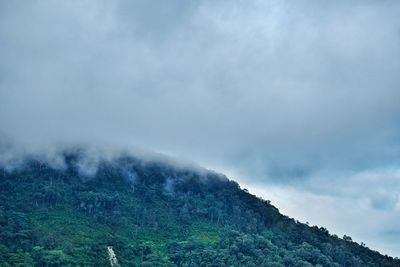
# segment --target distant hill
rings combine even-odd
[[[391,258],[351,241],[350,237],[340,238],[331,234],[324,228],[315,226],[311,227],[281,214],[269,201],[261,199],[241,189],[238,184],[222,175],[198,168],[183,167],[160,161],[141,160],[132,156],[122,155],[111,160],[102,160],[94,165],[89,162],[81,152],[64,152],[64,167],[58,167],[38,158],[25,159],[19,167],[8,171],[7,166],[0,168],[0,266],[199,266],[303,266],[347,266],[400,266],[400,260]]]

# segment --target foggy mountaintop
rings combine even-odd
[[[59,172],[65,171],[64,151],[78,147],[86,151],[84,159],[76,163],[83,177],[96,177],[99,161],[113,161],[121,152],[145,162],[157,162],[201,173],[212,170],[235,181],[252,194],[270,201],[283,214],[302,222],[327,228],[331,234],[352,236],[353,240],[381,253],[400,257],[400,122],[400,2],[389,0],[374,1],[262,0],[239,1],[217,0],[184,1],[180,0],[130,0],[14,1],[0,0],[0,166],[12,174],[27,158],[38,158]],[[171,181],[166,181],[165,188],[171,189]]]
[[[100,165],[105,162],[117,162],[124,159],[134,162],[140,165],[153,164],[158,164],[163,165],[167,168],[172,168],[178,170],[187,170],[201,175],[207,172],[214,172],[190,161],[176,158],[162,154],[138,149],[134,150],[124,149],[88,146],[89,145],[74,145],[54,147],[41,150],[27,150],[9,143],[1,145],[0,162],[0,167],[10,172],[23,170],[29,162],[34,161],[46,165],[55,170],[64,171],[70,167],[75,168],[81,176],[91,177],[95,177]],[[69,159],[73,158],[73,166],[69,166]]]
[[[75,148],[61,151],[52,158],[35,155],[30,155],[22,159],[18,165],[11,169],[0,168],[0,266],[203,266],[272,266],[279,267],[288,266],[299,267],[303,266],[348,267],[382,266],[393,267],[399,266],[399,259],[381,254],[368,248],[365,243],[357,243],[349,236],[338,237],[325,228],[302,223],[283,215],[267,200],[254,196],[224,175],[189,165],[175,164],[170,160],[144,160],[125,153],[108,157],[85,148]]]

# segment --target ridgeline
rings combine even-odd
[[[32,157],[23,161],[19,167],[9,170],[5,166],[0,169],[0,266],[43,266],[47,267],[66,266],[259,266],[281,267],[288,266],[304,267],[311,266],[361,266],[400,266],[400,260],[382,255],[352,241],[350,237],[340,238],[329,233],[327,229],[315,226],[311,227],[281,214],[269,201],[261,199],[241,189],[238,184],[222,175],[210,171],[178,166],[160,161],[145,161],[131,156],[123,155],[112,160],[102,160],[89,168],[82,153],[63,153],[64,167],[57,167],[41,159]]]

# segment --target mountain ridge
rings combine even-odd
[[[326,228],[306,225],[284,215],[268,201],[252,195],[224,175],[202,168],[192,169],[188,166],[177,166],[162,160],[145,160],[126,154],[110,159],[101,158],[91,159],[80,150],[63,152],[62,157],[65,164],[59,168],[40,158],[30,157],[23,160],[19,167],[9,170],[3,167],[0,173],[1,182],[0,217],[1,236],[0,255],[0,266],[111,266],[106,251],[111,246],[121,266],[338,266],[400,266],[400,260],[380,254],[354,242],[347,235],[342,239],[330,234]]]

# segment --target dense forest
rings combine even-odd
[[[85,155],[81,152],[64,152],[63,157],[64,164],[60,167],[39,158],[27,158],[16,168],[0,167],[0,266],[44,266],[48,267],[65,266],[267,266],[275,267],[340,266],[400,266],[400,260],[385,256],[353,241],[347,236],[341,238],[330,234],[326,228],[306,225],[283,215],[267,200],[261,199],[241,189],[237,183],[220,174],[207,170],[178,166],[161,161],[141,160],[134,156],[122,155],[111,160],[102,160],[94,165],[85,164]]]

